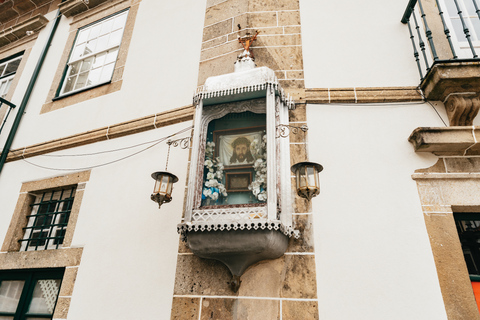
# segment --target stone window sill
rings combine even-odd
[[[414,130],[408,139],[411,144],[412,142],[415,152],[430,152],[438,156],[469,155],[480,155],[480,127],[470,126],[457,126],[453,127],[419,127]]]

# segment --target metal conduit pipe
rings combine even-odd
[[[1,173],[7,158],[10,149],[22,118],[25,110],[41,69],[55,33],[62,15],[61,16],[60,10],[58,10],[48,38],[42,51],[29,83],[22,101],[18,108],[16,116],[8,137],[6,141],[2,152],[0,158],[0,175]],[[66,0],[62,0],[63,3]]]

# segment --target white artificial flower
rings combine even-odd
[[[207,178],[208,180],[213,179],[215,178],[215,174],[211,172],[210,171],[207,175]]]
[[[217,200],[219,196],[218,192],[213,192],[211,196],[211,197],[213,200]]]
[[[212,193],[211,189],[204,189],[203,194],[207,197],[209,197]]]
[[[263,191],[258,195],[258,200],[262,201],[266,201],[267,197],[266,193],[267,192]]]
[[[205,166],[210,167],[214,166],[213,165],[213,162],[210,160],[206,160],[205,162]]]

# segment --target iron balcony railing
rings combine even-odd
[[[8,108],[7,112],[4,118],[0,127],[0,135],[1,133],[3,128],[12,109],[16,107],[14,104],[8,101],[1,97],[0,98],[0,110],[4,104],[8,106]]]
[[[429,1],[415,0],[409,0],[407,7],[401,20],[401,22],[408,25],[415,60],[417,65],[421,80],[423,79],[434,64],[440,62],[469,61],[480,61],[478,57],[477,51],[480,52],[480,4],[475,0],[441,0]]]

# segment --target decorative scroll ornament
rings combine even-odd
[[[445,100],[445,104],[450,126],[472,126],[474,118],[476,117],[479,111],[480,107],[480,94],[476,93],[453,93],[448,96]]]
[[[176,147],[180,146],[182,150],[183,149],[187,149],[190,145],[191,137],[186,137],[184,138],[177,139],[175,140],[169,140],[168,139],[167,144],[170,148],[170,146]]]
[[[299,126],[301,127],[289,125],[280,124],[276,126],[276,138],[281,138],[279,137],[285,138],[289,136],[290,132],[294,134],[297,134],[300,130],[304,132],[308,131],[308,129],[307,125],[306,125]]]

